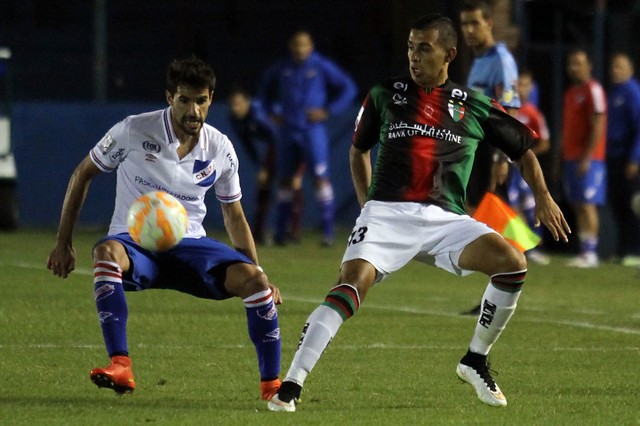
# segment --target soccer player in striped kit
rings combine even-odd
[[[71,177],[64,200],[56,242],[48,260],[48,268],[63,279],[75,268],[75,253],[72,242],[73,230],[92,179],[102,172],[118,171],[115,207],[107,237],[99,240],[93,248],[94,271],[94,295],[110,365],[105,368],[94,368],[89,377],[99,387],[111,388],[118,393],[132,392],[135,388],[126,330],[128,313],[125,290],[172,289],[202,298],[217,300],[240,297],[245,305],[249,334],[257,352],[262,398],[268,401],[279,386],[280,356],[281,345],[276,304],[282,303],[279,290],[271,285],[259,265],[254,242],[240,202],[242,196],[238,174],[238,161],[233,146],[227,137],[205,122],[215,87],[215,75],[209,66],[196,57],[172,61],[167,72],[166,99],[169,105],[166,109],[128,117],[111,128],[76,168]],[[152,190],[162,190],[170,193],[182,202],[188,214],[189,222],[185,237],[176,247],[164,252],[151,252],[136,244],[128,233],[127,214],[129,206],[141,195]],[[212,189],[221,205],[225,226],[233,248],[206,236],[202,222],[206,213],[205,194]]]
[[[441,15],[429,15],[417,19],[411,26],[407,44],[410,76],[391,79],[372,88],[365,99],[357,119],[350,155],[350,164],[357,197],[362,208],[344,253],[338,283],[307,319],[298,348],[281,387],[268,404],[270,411],[294,412],[304,383],[325,349],[345,321],[354,315],[371,287],[413,259],[434,265],[460,277],[477,270],[490,278],[482,299],[482,310],[467,352],[456,367],[457,376],[472,385],[481,401],[492,406],[505,406],[507,400],[489,372],[486,357],[515,310],[527,270],[526,257],[494,231],[465,214],[465,191],[477,146],[489,141],[520,165],[523,175],[534,192],[537,204],[536,217],[547,226],[555,239],[566,241],[570,229],[561,211],[549,193],[538,161],[529,148],[538,137],[490,98],[448,80],[448,65],[456,57],[457,35],[451,20]],[[371,164],[370,150],[379,144],[375,169]]]

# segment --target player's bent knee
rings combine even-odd
[[[101,260],[114,262],[118,264],[123,271],[127,271],[129,268],[129,260],[125,249],[119,242],[112,240],[107,240],[95,246],[92,253],[94,262]]]
[[[255,265],[249,264],[244,264],[240,263],[231,266],[227,273],[227,278],[225,282],[225,287],[229,294],[243,298],[243,299],[252,295],[269,289],[269,283],[266,274],[260,270]]]
[[[342,267],[339,279],[340,283],[347,283],[357,288],[360,293],[363,297],[375,281],[376,275],[376,269],[368,262],[361,259],[357,259],[346,262]]]
[[[504,271],[518,271],[527,269],[527,263],[525,255],[517,249],[513,248],[505,257],[504,264]]]

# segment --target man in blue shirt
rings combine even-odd
[[[460,14],[460,23],[463,36],[466,44],[472,51],[474,55],[474,59],[467,81],[467,86],[496,100],[510,114],[515,116],[517,110],[520,106],[520,100],[517,88],[518,72],[516,62],[504,43],[497,43],[492,32],[494,24],[492,6],[488,0],[466,0],[462,6]],[[509,171],[508,164],[502,153],[491,148],[489,144],[481,144],[477,149],[472,171],[467,188],[466,196],[467,210],[472,215],[485,193],[496,191],[497,186],[505,183]],[[481,306],[477,306],[461,313],[468,315],[479,315]],[[506,189],[501,194],[506,201]]]
[[[634,77],[634,70],[632,62],[628,55],[623,53],[616,53],[611,57],[610,70],[611,85],[608,95],[609,112],[607,126],[607,135],[606,158],[608,181],[608,196],[618,230],[618,242],[616,255],[620,256],[623,264],[630,266],[640,266],[640,222],[631,207],[631,198],[638,189],[638,173],[640,166],[640,84]]]
[[[460,16],[461,29],[466,44],[472,51],[475,57],[467,80],[467,86],[484,94],[494,99],[510,113],[513,117],[520,106],[520,100],[517,88],[518,72],[516,62],[504,43],[496,42],[493,33],[494,22],[491,5],[487,0],[467,0],[462,6]],[[498,159],[489,148],[477,150],[473,169],[467,190],[467,204],[471,212],[476,208],[485,192],[495,190],[496,185],[504,183],[508,172],[508,168],[505,162],[500,162],[491,170],[495,159]]]
[[[277,131],[266,113],[259,100],[253,99],[247,91],[240,87],[234,87],[228,97],[228,102],[230,110],[230,120],[232,127],[253,163],[259,167],[257,178],[257,193],[254,220],[252,224],[252,230],[255,242],[259,244],[268,244],[270,241],[265,229],[271,200],[271,189],[275,180],[276,168],[276,155]],[[290,233],[295,239],[299,234],[302,198],[302,192],[300,184],[304,170],[304,164],[300,164],[294,186],[294,202]]]
[[[286,233],[293,203],[295,174],[301,162],[305,162],[315,178],[315,196],[321,218],[323,237],[323,244],[330,245],[334,239],[334,198],[329,169],[329,139],[325,121],[332,115],[340,113],[352,103],[357,93],[356,86],[350,77],[333,62],[315,51],[311,35],[305,31],[299,31],[292,36],[289,43],[290,56],[277,62],[268,68],[262,80],[259,95],[266,109],[280,129],[280,142],[277,146],[277,164],[279,179],[278,202],[275,239],[277,244],[286,244]]]

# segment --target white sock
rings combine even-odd
[[[306,378],[318,361],[323,352],[336,334],[343,322],[342,318],[335,310],[321,304],[311,313],[303,330],[301,338],[298,347],[286,376],[285,381],[292,381],[302,386]]]
[[[511,292],[504,291],[497,289],[490,282],[482,298],[481,311],[469,348],[472,352],[484,355],[488,354],[492,346],[497,340],[509,321],[516,308],[521,291]]]

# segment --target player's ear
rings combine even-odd
[[[172,104],[173,96],[167,89],[165,92],[165,96],[168,104],[170,105]]]
[[[454,46],[453,48],[450,48],[446,54],[445,58],[445,62],[451,63],[456,56],[457,54],[457,50]]]

